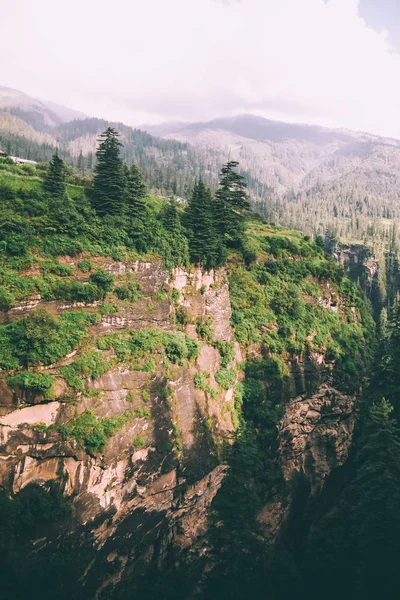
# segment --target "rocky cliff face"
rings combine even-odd
[[[120,282],[128,278],[140,286],[140,298],[134,303],[119,302],[117,312],[102,315],[100,322],[91,326],[83,344],[58,363],[32,370],[55,378],[52,400],[44,399],[42,394],[8,386],[6,374],[2,375],[0,394],[0,483],[11,493],[17,493],[30,485],[61,480],[64,494],[73,498],[75,527],[87,526],[98,552],[88,571],[96,570],[98,562],[106,561],[110,574],[95,581],[100,591],[115,582],[143,551],[150,557],[157,552],[161,554],[173,538],[175,545],[186,547],[206,527],[206,509],[216,493],[225,469],[218,458],[221,443],[230,440],[233,429],[231,415],[234,387],[220,387],[214,377],[220,369],[220,355],[214,343],[220,340],[233,342],[227,279],[223,271],[204,275],[198,270],[176,270],[172,276],[157,262],[116,263],[103,261],[102,266]],[[96,379],[86,378],[81,392],[70,386],[62,376],[62,368],[73,364],[101,339],[116,333],[120,335],[133,331],[153,331],[178,332],[177,327],[199,343],[198,354],[194,360],[168,360],[165,348],[148,352],[140,364],[131,364],[112,349],[101,350],[102,360],[110,366]],[[88,447],[60,434],[60,427],[89,412],[102,420],[129,414],[127,419],[100,452],[89,452]],[[76,305],[60,302],[44,303],[34,298],[2,315],[3,322],[28,314],[40,305],[56,315],[77,309]],[[203,321],[208,325],[213,343],[203,342],[195,331]],[[238,349],[229,367],[234,368],[240,353]],[[195,375],[202,377],[208,384],[199,385]],[[98,310],[94,306],[83,308],[87,311]],[[46,545],[49,540],[43,539],[38,547]],[[145,542],[135,546],[138,537]],[[74,268],[74,260],[67,263]]]
[[[64,302],[44,302],[37,296],[1,315],[2,323],[9,323],[44,306],[55,317],[79,309],[89,313],[100,314],[76,349],[56,363],[43,367],[30,368],[29,372],[53,377],[51,393],[11,384],[9,375],[2,373],[0,384],[0,485],[11,494],[17,494],[33,484],[48,485],[58,482],[65,496],[71,499],[74,509],[71,517],[56,530],[33,542],[35,553],[57,552],[64,537],[79,532],[81,542],[96,550],[89,552],[82,567],[82,598],[109,598],[112,590],[128,577],[142,573],[148,564],[162,564],[171,550],[185,551],[206,534],[208,510],[228,469],[221,459],[221,448],[231,441],[235,427],[235,387],[238,381],[237,366],[243,355],[230,327],[231,309],[227,276],[224,270],[206,274],[197,269],[189,271],[177,268],[172,275],[158,262],[115,262],[98,258],[98,264],[115,277],[117,285],[133,281],[140,292],[135,302],[112,299],[112,309],[104,310],[104,304],[80,306]],[[304,364],[288,363],[290,371],[290,391],[279,427],[279,455],[284,478],[288,481],[299,471],[305,475],[313,495],[321,490],[331,471],[346,462],[356,421],[355,398],[337,391],[329,377],[322,377],[313,390],[307,389]],[[289,509],[290,499],[276,498],[261,511],[260,517],[272,536],[276,535]],[[137,343],[137,332],[166,335],[152,347],[146,347],[136,354],[123,345]],[[78,385],[71,376],[71,366],[81,364],[93,351],[102,366],[96,373],[75,369],[80,378]],[[96,445],[94,419],[103,424],[107,443]],[[196,352],[181,354],[180,343],[188,349],[190,339],[198,343]],[[227,352],[217,342],[227,342],[232,351]],[[324,363],[324,356],[312,357],[315,364]],[[63,261],[75,269],[77,258]],[[326,306],[326,310],[338,310],[336,301]]]

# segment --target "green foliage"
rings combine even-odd
[[[52,388],[55,382],[55,377],[49,374],[43,373],[36,373],[29,371],[23,371],[13,376],[8,376],[7,381],[8,385],[13,388],[17,387],[34,393],[35,394],[43,394],[45,399],[52,399],[54,395]]]
[[[219,340],[213,343],[214,347],[219,351],[220,357],[220,361],[221,367],[226,368],[233,361],[235,357],[235,353],[234,346],[233,342]]]
[[[60,372],[61,376],[64,377],[68,385],[78,391],[83,391],[85,388],[85,379],[95,380],[101,377],[111,366],[103,360],[101,352],[94,350],[84,354],[72,363],[69,365],[61,367]]]
[[[103,217],[107,215],[122,215],[124,207],[126,179],[122,160],[120,157],[120,149],[122,145],[118,139],[119,135],[112,127],[108,127],[104,133],[99,137],[100,144],[96,154],[97,160],[93,184],[92,203],[98,215]]]
[[[48,170],[45,177],[43,187],[45,191],[52,195],[52,197],[59,199],[63,199],[66,192],[65,180],[66,170],[66,165],[56,152],[50,161]]]
[[[98,269],[91,274],[89,279],[91,283],[95,285],[100,291],[100,296],[104,299],[109,292],[113,289],[114,285],[114,277],[103,269]]]
[[[139,418],[151,419],[151,413],[149,409],[145,407],[139,407],[134,410],[134,415]]]
[[[144,199],[147,195],[147,189],[140,170],[138,166],[133,163],[130,168],[126,167],[125,174],[127,183],[126,196],[126,209],[129,216],[141,220],[142,222],[146,219],[147,213],[147,208]]]
[[[265,255],[265,259],[247,267],[236,262],[229,266],[230,297],[232,308],[232,324],[235,330],[235,337],[241,344],[262,343],[268,351],[277,355],[294,354],[305,354],[311,351],[322,353],[330,360],[335,362],[335,376],[338,384],[356,387],[364,376],[373,352],[375,330],[368,305],[361,291],[346,278],[341,270],[331,260],[322,254],[320,248],[295,234],[288,235],[265,228],[266,235],[256,235]],[[339,311],[326,309],[321,301],[328,296],[338,303]],[[355,322],[352,306],[356,309],[359,317]],[[331,287],[325,286],[328,280]]]
[[[215,199],[214,214],[219,233],[223,236],[225,244],[231,247],[240,249],[243,243],[245,228],[245,223],[242,212],[250,208],[247,192],[247,186],[243,178],[236,170],[239,164],[237,161],[230,161],[221,168],[219,187],[215,195]]]
[[[139,293],[138,293],[141,288],[140,284],[134,282],[130,282],[125,286],[119,286],[114,289],[114,293],[115,293],[119,300],[127,300],[132,303],[136,301],[139,297]]]
[[[65,313],[57,319],[44,309],[38,309],[31,315],[4,325],[0,325],[0,367],[9,370],[25,367],[39,363],[46,365],[54,363],[76,348],[87,333],[87,327],[91,324],[98,322],[99,316],[95,314],[78,312]]]
[[[145,447],[145,441],[143,437],[143,436],[138,435],[133,441],[133,445],[135,449],[140,449],[144,447]]]
[[[9,310],[14,302],[15,298],[13,294],[8,290],[4,288],[0,288],[0,310]]]
[[[185,222],[188,230],[190,259],[193,263],[201,265],[206,270],[221,265],[225,257],[224,250],[216,228],[214,224],[214,207],[211,192],[204,184],[201,179],[195,186],[191,197],[189,201],[185,216]]]
[[[218,385],[224,389],[227,390],[233,387],[235,383],[236,379],[236,372],[234,369],[222,368],[215,373],[215,379]]]
[[[124,360],[134,359],[139,360],[145,358],[148,365],[152,355],[164,352],[169,360],[173,363],[182,364],[185,359],[189,361],[197,356],[199,349],[197,342],[181,332],[174,332],[164,331],[157,329],[148,329],[146,330],[131,330],[128,335],[115,333],[109,334],[103,337],[98,340],[98,347],[103,350],[109,349],[113,349],[119,359]],[[155,370],[153,366],[151,370]]]
[[[210,317],[206,318],[198,317],[196,321],[196,332],[202,340],[209,342],[207,343],[212,343],[213,339],[212,328],[211,329],[212,324],[212,320]]]
[[[79,270],[83,273],[87,273],[91,271],[93,267],[93,264],[91,260],[87,259],[83,259],[77,263],[77,266]]]
[[[128,411],[116,417],[111,417],[97,418],[93,410],[87,410],[74,419],[58,427],[61,438],[66,441],[76,441],[78,448],[85,448],[88,453],[93,453],[102,451],[106,445],[109,438],[113,436],[116,432],[128,423],[132,416],[132,412]]]
[[[204,391],[208,384],[206,380],[210,378],[210,373],[206,371],[205,371],[201,373],[197,373],[194,377],[194,385],[196,389],[200,389]]]
[[[48,274],[49,273],[57,275],[62,277],[71,276],[73,272],[73,268],[70,266],[61,264],[57,261],[53,260],[45,260],[41,265],[41,269],[44,274]]]
[[[117,306],[113,304],[109,304],[105,303],[106,304],[102,304],[100,308],[100,314],[104,315],[106,314],[110,314],[117,313],[119,310],[118,306]]]

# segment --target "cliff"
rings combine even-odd
[[[19,502],[23,509],[39,502],[36,515],[13,542],[14,554],[9,568],[15,572],[15,556],[27,566],[21,589],[47,582],[46,594],[85,598],[127,597],[126,583],[143,579],[151,567],[165,568],[175,556],[179,564],[190,554],[209,555],[210,509],[228,471],[233,469],[226,457],[240,422],[246,421],[257,435],[259,455],[271,454],[281,474],[277,481],[269,481],[257,512],[266,540],[275,540],[290,513],[293,498],[286,484],[299,472],[307,479],[311,496],[319,495],[332,471],[346,462],[357,417],[356,395],[369,359],[365,347],[372,328],[361,296],[317,248],[293,232],[257,225],[252,232],[254,258],[247,265],[233,255],[225,269],[205,274],[195,268],[166,270],[158,259],[117,261],[95,255],[59,256],[58,262],[75,282],[89,287],[92,273],[105,273],[113,283],[100,299],[90,302],[45,299],[39,293],[25,298],[1,313],[2,365],[0,395],[0,483],[11,505]],[[50,511],[41,493],[49,495],[57,509],[52,523],[39,510]],[[276,441],[267,448],[261,436],[268,430]],[[27,278],[37,277],[41,268],[33,267],[22,275]],[[81,268],[84,261],[90,262],[90,270]]]

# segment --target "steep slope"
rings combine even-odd
[[[224,269],[206,274],[195,268],[166,268],[160,257],[139,255],[122,242],[102,242],[99,223],[92,220],[82,191],[77,186],[69,188],[70,204],[82,211],[96,233],[97,245],[80,231],[73,210],[62,235],[55,230],[54,205],[44,206],[39,178],[22,177],[14,166],[16,182],[11,186],[11,171],[5,177],[14,194],[4,195],[5,207],[1,231],[0,415],[0,482],[4,491],[0,496],[2,539],[1,579],[9,595],[69,598],[185,597],[194,591],[212,599],[219,587],[248,585],[249,572],[243,566],[247,535],[254,521],[261,523],[265,546],[282,533],[296,505],[292,482],[297,476],[306,478],[309,497],[318,498],[333,470],[346,463],[357,416],[357,392],[369,365],[374,326],[361,294],[322,251],[299,234],[257,222],[250,225],[248,263],[232,254]],[[243,473],[230,458],[231,443],[242,458],[249,454],[248,431],[253,455]],[[240,564],[242,579],[225,577],[227,565],[234,570]],[[233,545],[220,545],[218,540],[228,529]],[[214,595],[207,594],[211,570]]]

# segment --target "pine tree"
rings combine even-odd
[[[48,171],[45,178],[43,186],[45,191],[52,195],[55,198],[63,198],[66,192],[65,179],[65,174],[66,170],[64,161],[59,157],[58,153],[55,153],[50,161]]]
[[[400,306],[396,305],[392,310],[392,314],[388,321],[384,323],[384,328],[381,332],[381,356],[376,371],[371,379],[370,390],[375,397],[385,397],[391,404],[394,408],[394,414],[400,423]]]
[[[189,261],[188,241],[185,235],[175,201],[172,197],[161,212],[161,221],[167,233],[163,253],[165,262],[167,266],[187,265]]]
[[[120,149],[122,145],[118,138],[119,134],[112,127],[108,127],[106,131],[99,137],[100,144],[96,153],[97,163],[95,168],[95,172],[93,185],[92,204],[99,216],[112,215],[120,215],[123,213],[126,190],[126,182],[123,162],[120,156]]]
[[[357,463],[357,474],[349,492],[352,502],[352,509],[350,517],[351,529],[350,533],[354,540],[354,556],[356,564],[356,588],[360,598],[394,598],[400,596],[400,579],[398,575],[398,559],[400,552],[400,433],[395,419],[391,415],[392,407],[387,400],[383,399],[372,406],[361,440]]]
[[[85,159],[83,155],[82,150],[80,150],[80,153],[78,157],[77,164],[77,168],[81,175],[84,175],[85,171]]]
[[[214,206],[210,190],[204,184],[201,179],[195,185],[186,210],[186,222],[189,233],[189,248],[191,261],[207,269],[216,267],[222,263],[224,255],[223,248],[218,232],[214,224],[213,217]]]
[[[317,523],[311,533],[308,548],[304,555],[304,569],[305,579],[303,593],[312,600],[321,598],[321,590],[328,579],[331,584],[324,595],[328,600],[335,600],[345,592],[345,597],[357,600],[374,600],[378,598],[397,598],[400,594],[400,579],[398,575],[398,558],[400,551],[400,432],[392,413],[392,407],[387,400],[381,399],[372,406],[364,421],[355,460],[353,479],[334,508]]]
[[[146,206],[144,199],[147,195],[147,189],[140,170],[138,166],[133,163],[130,168],[125,167],[125,175],[127,183],[126,192],[126,205],[129,216],[136,218],[143,219],[146,214]]]
[[[219,186],[215,196],[215,215],[217,226],[221,234],[225,236],[227,243],[234,246],[242,239],[245,228],[245,224],[242,212],[250,208],[247,191],[247,186],[243,177],[235,171],[239,163],[235,161],[230,161],[221,168]]]

